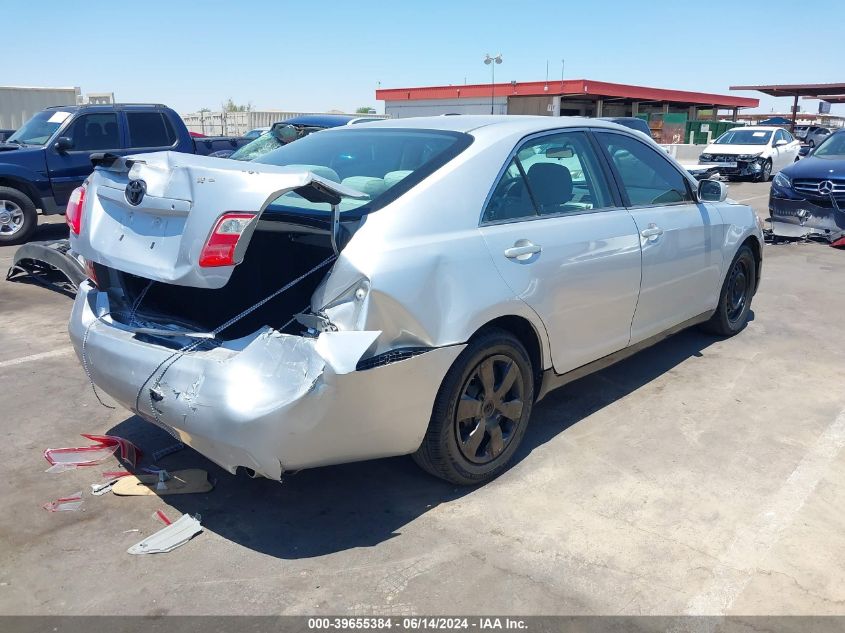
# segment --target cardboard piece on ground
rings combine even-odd
[[[153,474],[132,475],[120,478],[112,487],[112,492],[119,496],[143,496],[199,493],[210,492],[213,488],[213,484],[209,482],[207,471],[200,469],[187,469],[169,472],[170,479],[166,480],[166,489],[157,489],[159,477]]]

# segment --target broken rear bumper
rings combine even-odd
[[[830,201],[817,202],[804,199],[788,199],[769,195],[769,206],[772,232],[776,235],[784,237],[802,238],[811,235],[817,235],[823,237],[832,242],[845,236],[845,210],[837,210]]]
[[[423,439],[442,378],[465,345],[436,348],[408,359],[360,371],[354,365],[379,333],[357,332],[323,333],[316,339],[280,334],[269,327],[249,337],[211,349],[185,353],[169,367],[154,393],[150,391],[173,350],[140,337],[109,318],[107,297],[87,282],[81,285],[68,326],[72,342],[96,386],[144,419],[157,423],[231,473],[241,465],[271,479],[280,479],[284,471],[415,452]]]

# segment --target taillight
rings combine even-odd
[[[86,190],[84,185],[74,189],[71,194],[67,204],[65,217],[67,224],[74,235],[79,235],[81,228],[82,216],[85,199]]]
[[[255,217],[255,214],[239,212],[229,212],[220,217],[216,223],[200,254],[199,263],[200,267],[207,267],[230,266],[235,264],[234,257],[238,241],[251,220]]]
[[[97,277],[93,262],[86,259],[85,262],[85,273],[89,280],[93,283],[95,287],[99,286]]]

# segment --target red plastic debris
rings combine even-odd
[[[44,450],[44,456],[51,465],[64,464],[76,466],[89,466],[98,464],[117,452],[120,447],[120,458],[134,467],[142,452],[137,447],[126,439],[114,436],[82,434],[82,436],[97,443],[92,446],[49,449]]]

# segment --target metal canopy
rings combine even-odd
[[[826,95],[819,95],[811,97],[803,97],[806,99],[816,99],[830,103],[836,104],[840,104],[845,103],[845,94],[841,95]]]
[[[776,97],[793,97],[792,113],[790,131],[794,132],[797,118],[799,97],[818,99],[830,102],[841,103],[845,102],[845,83],[824,83],[820,84],[799,84],[730,86],[730,90],[752,90]],[[824,98],[818,95],[825,95]]]
[[[800,96],[804,97],[819,98],[818,95],[841,95],[845,96],[845,83],[823,83],[821,84],[768,85],[730,86],[730,90],[741,90],[758,91],[771,96],[778,97]]]

